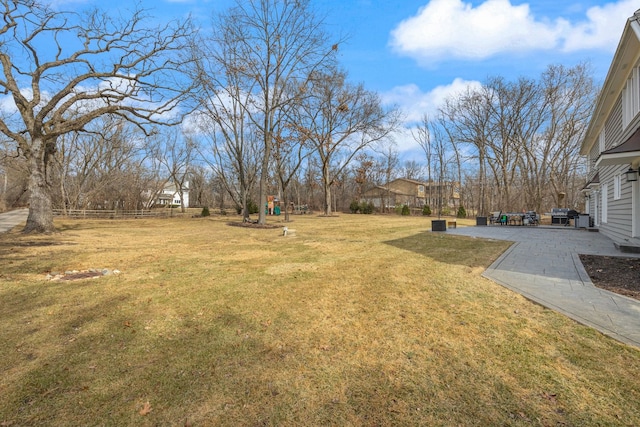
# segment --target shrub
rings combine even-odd
[[[210,216],[210,211],[208,207],[209,206],[204,206],[202,210],[201,215],[202,217],[206,217]]]
[[[358,213],[358,212],[360,209],[360,204],[355,200],[353,200],[350,204],[349,208],[351,213]]]
[[[461,205],[458,209],[457,214],[457,218],[466,218],[467,215],[466,212],[465,208],[462,206]]]
[[[449,207],[443,207],[441,211],[441,214],[447,216],[451,214],[451,211]]]
[[[428,216],[431,215],[432,212],[430,207],[428,205],[424,205],[422,209],[422,215]]]
[[[405,204],[405,205],[402,206],[401,215],[406,216],[410,215],[410,210],[409,206]]]
[[[247,206],[249,214],[255,214],[259,213],[258,207],[256,203],[251,200],[247,201]],[[236,205],[236,211],[238,215],[242,214],[242,206],[240,205]]]
[[[364,214],[372,214],[375,208],[373,204],[374,203],[369,202],[371,203],[362,202],[359,207],[360,212]]]

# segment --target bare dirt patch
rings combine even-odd
[[[103,274],[100,272],[78,272],[80,273],[75,273],[67,275],[62,276],[59,280],[64,281],[68,281],[79,280],[83,279],[90,278],[102,277]]]
[[[602,256],[586,255],[580,255],[581,260],[594,285],[599,288],[640,300],[640,258]]]
[[[237,227],[241,227],[257,229],[272,229],[281,228],[281,225],[271,224],[260,224],[256,222],[228,222],[227,225]]]

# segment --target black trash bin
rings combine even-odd
[[[487,217],[485,216],[477,216],[476,219],[476,226],[486,226],[487,224]]]
[[[432,231],[446,231],[446,220],[432,220]]]

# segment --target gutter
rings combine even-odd
[[[640,40],[640,22],[639,24],[640,18],[640,9],[634,13],[633,17],[629,18],[630,23],[630,27],[634,32],[637,38]]]

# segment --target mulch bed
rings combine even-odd
[[[253,222],[230,222],[226,225],[232,226],[249,228],[260,229],[272,229],[281,228],[282,226],[283,225],[269,224],[261,224]]]
[[[616,257],[607,256],[579,255],[585,269],[596,287],[640,300],[640,258]]]
[[[100,272],[90,272],[86,271],[88,272],[81,272],[65,275],[59,278],[60,281],[70,281],[83,279],[90,278],[102,277],[104,275]]]

